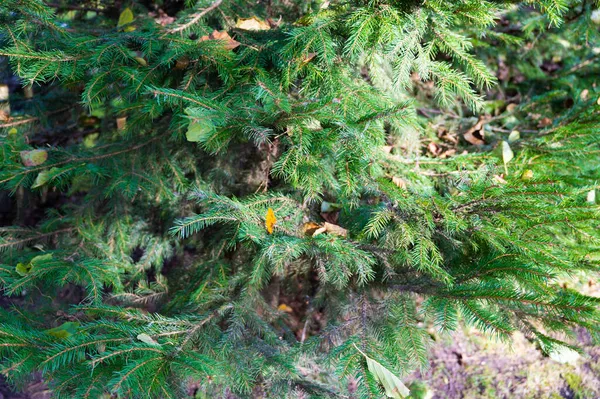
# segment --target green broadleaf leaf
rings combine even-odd
[[[16,271],[19,275],[24,277],[25,276],[30,272],[32,266],[31,263],[26,264],[22,263],[18,263],[16,266]]]
[[[119,28],[124,25],[130,24],[134,21],[134,17],[133,13],[130,8],[126,7],[120,14],[117,26]],[[131,26],[129,26],[124,29],[126,31],[131,31],[135,30],[135,27]]]
[[[374,377],[384,388],[387,398],[402,399],[410,395],[410,391],[402,382],[402,381],[386,368],[376,361],[372,359],[355,346],[358,351],[366,358],[368,369]]]
[[[51,174],[57,170],[58,170],[58,168],[54,167],[49,170],[45,170],[40,172],[36,178],[34,184],[30,187],[34,188],[38,188],[42,186],[47,183],[50,179],[51,178]]]
[[[76,333],[80,323],[76,322],[66,322],[61,325],[57,327],[47,330],[45,332],[57,338],[64,339],[68,338],[72,335]]]
[[[188,141],[193,142],[197,142],[202,141],[202,139],[215,130],[214,125],[208,121],[202,120],[198,120],[200,121],[193,122],[189,124],[188,129],[186,133],[186,137]]]

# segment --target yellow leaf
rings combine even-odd
[[[21,276],[26,276],[30,271],[32,266],[31,263],[26,264],[22,263],[18,263],[15,268],[17,273]]]
[[[288,313],[292,313],[293,311],[293,309],[291,307],[284,303],[283,303],[278,306],[278,310],[281,311]]]
[[[317,223],[311,222],[306,222],[308,223],[304,223],[302,227],[302,233],[306,235],[312,236],[316,230],[320,228],[321,226],[320,227]]]
[[[270,29],[270,26],[265,22],[255,17],[245,19],[239,19],[236,24],[236,27],[240,29],[253,31],[268,30]]]
[[[133,22],[134,18],[133,12],[132,12],[130,8],[126,7],[121,13],[118,20],[117,27],[120,28],[121,26],[129,24]],[[128,32],[136,29],[132,26],[128,26],[123,29]]]
[[[266,216],[265,226],[269,234],[272,234],[275,225],[277,220],[275,216],[274,212],[272,208],[268,208]]]
[[[532,170],[530,169],[526,170],[525,170],[521,176],[521,179],[524,180],[530,180],[533,178],[534,174]]]

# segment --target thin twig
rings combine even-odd
[[[220,6],[223,0],[217,0],[210,5],[210,6],[199,12],[194,14],[193,15],[192,19],[188,22],[177,27],[166,31],[169,33],[176,33],[184,30],[188,28],[194,24],[206,14]]]

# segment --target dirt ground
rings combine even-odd
[[[491,399],[536,399],[540,398],[557,399],[600,399],[600,347],[591,345],[590,337],[584,332],[579,333],[579,341],[585,352],[583,356],[573,364],[562,364],[545,356],[521,334],[516,334],[511,344],[490,341],[479,332],[472,330],[466,330],[458,333],[434,346],[430,354],[431,367],[423,372],[416,372],[411,376],[411,380],[422,380],[428,385],[433,394],[432,399],[468,399],[472,398]]]

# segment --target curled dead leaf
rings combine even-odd
[[[347,230],[338,225],[333,224],[328,222],[324,222],[324,227],[327,233],[344,237],[347,237]]]
[[[236,48],[241,44],[235,40],[225,31],[220,31],[214,30],[211,34],[203,36],[199,39],[200,41],[215,40],[225,41],[225,48],[231,50]]]
[[[485,126],[487,123],[488,119],[482,116],[475,125],[468,130],[463,136],[465,140],[471,144],[476,145],[485,145]]]
[[[318,224],[314,222],[308,222],[303,224],[301,229],[303,234],[309,236],[313,236],[316,230],[318,230],[321,226]]]

